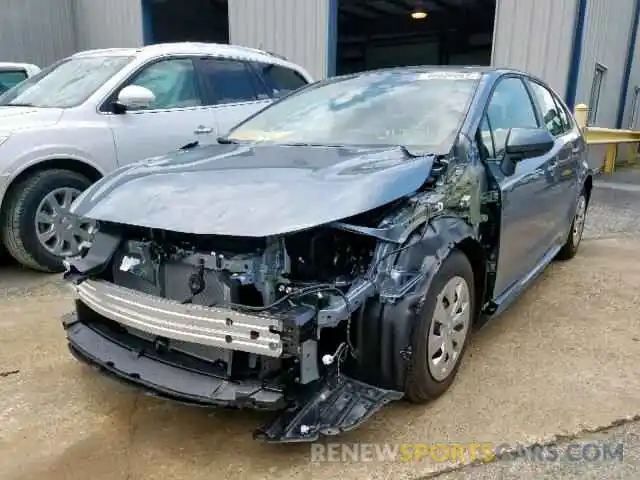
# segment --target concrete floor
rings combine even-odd
[[[640,237],[625,231],[628,225],[638,225],[639,208],[626,208],[626,198],[613,200],[599,188],[585,240],[578,256],[570,262],[554,264],[511,310],[479,332],[474,338],[454,386],[445,396],[427,406],[412,406],[401,401],[383,410],[361,429],[338,439],[343,442],[400,443],[413,442],[530,443],[550,441],[559,436],[581,437],[582,433],[640,415],[640,376],[637,372],[637,361],[640,356]],[[25,272],[13,267],[0,270],[0,476],[5,480],[45,478],[53,480],[152,479],[321,479],[338,478],[395,479],[427,477],[451,466],[425,460],[418,463],[311,463],[309,445],[269,446],[252,441],[250,433],[265,417],[257,413],[189,408],[150,398],[100,376],[72,359],[66,348],[58,317],[70,310],[71,300],[58,278]],[[520,478],[523,469],[499,462],[487,466],[464,469],[444,474],[443,478]],[[602,220],[613,214],[632,217],[603,226]],[[559,478],[565,475],[547,476],[535,471],[528,478]],[[599,478],[617,478],[609,474]]]

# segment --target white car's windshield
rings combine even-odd
[[[383,71],[335,79],[306,88],[263,110],[255,116],[240,124],[229,133],[228,140],[234,142],[272,142],[286,144],[350,145],[400,145],[410,148],[437,153],[448,151],[453,143],[465,116],[480,76],[478,72],[430,71]]]
[[[15,86],[0,96],[0,106],[26,106],[60,108],[70,108],[81,104],[112,76],[131,61],[131,57],[115,56],[93,57],[85,57],[69,58],[55,64]]]

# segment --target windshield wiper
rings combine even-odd
[[[240,143],[239,141],[228,138],[230,137],[225,136],[221,136],[217,138],[217,142],[220,144],[236,144]]]
[[[0,104],[0,106],[8,106],[27,107],[34,107],[35,105],[31,103],[9,103],[5,104]]]

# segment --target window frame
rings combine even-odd
[[[245,105],[272,99],[267,87],[260,77],[247,60],[239,58],[235,58],[210,55],[199,55],[195,60],[197,72],[204,97],[205,107],[224,107],[236,105]],[[204,61],[213,61],[234,62],[242,64],[247,72],[251,77],[251,82],[254,88],[255,96],[253,100],[238,101],[221,103],[218,95],[215,90],[215,85],[210,85],[208,80],[205,79],[204,69],[202,65]]]
[[[570,112],[568,108],[564,103],[560,97],[556,94],[549,88],[550,93],[551,93],[558,108],[563,111],[566,117],[567,121],[567,129],[565,133],[566,134],[573,132],[575,128],[575,124],[572,112]]]
[[[600,99],[603,86],[605,84],[608,68],[599,62],[596,62],[591,87],[589,99],[589,110],[588,114],[587,125],[594,125],[597,121],[597,117]]]
[[[104,99],[99,105],[97,113],[109,115],[117,115],[114,111],[113,106],[121,90],[130,85],[130,82],[146,69],[160,62],[184,59],[190,59],[195,70],[197,82],[197,86],[203,105],[197,106],[157,109],[135,110],[127,111],[127,114],[137,114],[178,111],[191,110],[205,107],[204,102],[204,93],[198,75],[197,69],[195,63],[195,59],[199,56],[190,54],[183,55],[167,55],[154,58],[139,66],[107,94]]]
[[[502,156],[498,157],[497,152],[493,126],[488,115],[488,109],[490,104],[499,85],[504,81],[510,79],[516,79],[520,81],[528,97],[536,120],[537,126],[536,128],[541,128],[542,122],[533,93],[527,83],[530,77],[523,75],[512,73],[507,73],[496,79],[487,96],[487,100],[485,101],[477,128],[478,137],[481,138],[480,128],[482,123],[482,119],[486,117],[488,125],[490,129],[492,147],[494,156],[485,160],[496,161],[501,160]]]
[[[634,88],[631,111],[631,116],[627,127],[629,130],[633,130],[638,120],[640,112],[640,85],[636,85]]]

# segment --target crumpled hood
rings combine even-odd
[[[36,128],[40,126],[48,126],[53,125],[58,122],[63,112],[63,109],[55,108],[41,108],[31,107],[9,106],[0,106],[0,132],[10,132],[26,128]]]
[[[428,177],[434,160],[432,156],[412,157],[400,148],[357,148],[257,145],[235,145],[200,147],[152,159],[116,170],[89,188],[73,204],[75,214],[93,219],[187,233],[260,237],[296,231],[342,219],[373,209],[416,191]]]

